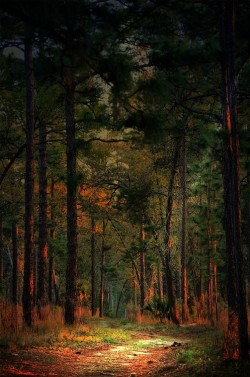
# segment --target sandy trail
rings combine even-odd
[[[12,352],[4,350],[0,351],[0,376],[31,376],[88,377],[106,376],[127,377],[134,376],[138,377],[149,376],[173,376],[178,374],[180,367],[176,364],[175,357],[178,347],[172,346],[174,340],[150,334],[143,333],[135,336],[134,342],[124,343],[117,345],[113,345],[101,344],[89,347],[84,346],[75,350],[69,348],[41,347],[36,347]]]

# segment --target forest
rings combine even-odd
[[[165,335],[170,331],[177,336],[194,326],[192,335],[204,331],[202,342],[211,334],[220,339],[219,359],[236,362],[233,376],[245,376],[239,366],[249,365],[250,248],[250,84],[250,0],[29,0],[0,0],[0,351],[14,345],[18,349],[20,339],[31,338],[47,331],[64,331],[63,339],[80,338],[80,325],[82,338],[89,337],[94,325],[120,329],[123,325],[161,328]],[[0,375],[19,375],[10,370]],[[149,375],[131,372],[131,377]],[[181,356],[185,350],[172,351]],[[160,372],[154,376],[171,376]],[[86,339],[80,339],[82,346],[86,344]]]

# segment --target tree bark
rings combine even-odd
[[[134,264],[132,263],[132,293],[133,307],[133,311],[135,315],[137,308],[137,291],[136,286],[137,288],[137,281],[136,283],[137,278],[137,274],[136,273]]]
[[[168,195],[166,211],[165,246],[165,250],[164,263],[166,287],[167,291],[169,304],[170,308],[170,315],[172,320],[175,324],[179,324],[179,321],[176,304],[173,281],[172,272],[170,264],[171,258],[171,226],[173,207],[173,194],[175,177],[177,169],[177,165],[179,158],[179,145],[177,141],[176,144],[174,153],[171,173],[168,188]]]
[[[13,262],[12,279],[12,302],[13,304],[17,304],[18,302],[18,246],[17,242],[18,234],[18,230],[17,226],[15,222],[13,222],[12,225],[12,253],[13,251],[12,258]]]
[[[218,323],[219,318],[218,307],[218,291],[217,274],[217,267],[215,263],[213,263],[213,278],[214,298],[215,312],[215,318]],[[217,250],[217,244],[215,240],[213,245],[214,251],[214,256],[216,256]]]
[[[48,298],[50,303],[53,303],[53,296],[54,298],[53,292],[54,284],[53,280],[54,268],[54,252],[52,244],[50,247],[49,254],[49,261],[48,282]],[[50,233],[50,238],[53,240],[55,237],[55,225],[54,206],[54,202],[53,204],[54,196],[54,186],[55,184],[53,174],[51,178],[50,191],[51,204],[50,207],[50,220],[51,224]]]
[[[102,317],[103,317],[104,311],[104,279],[105,275],[104,271],[105,265],[105,230],[106,228],[105,219],[103,219],[102,234],[102,239],[101,254],[100,277],[100,293],[99,312],[99,316]]]
[[[38,265],[37,288],[37,295],[38,309],[46,305],[48,300],[47,295],[47,260],[48,256],[47,233],[47,181],[46,140],[46,126],[44,122],[40,120],[39,127],[39,229],[38,252]]]
[[[23,311],[23,318],[26,325],[31,326],[33,321],[33,298],[34,300],[33,271],[34,245],[34,157],[33,153],[34,135],[34,76],[33,67],[32,44],[31,34],[26,28],[25,53],[26,85],[26,151],[25,174],[25,242],[24,265],[23,296],[22,295]]]
[[[238,326],[239,352],[240,359],[247,359],[249,355],[248,342],[248,325],[245,290],[243,267],[243,255],[241,245],[241,219],[240,196],[239,153],[238,121],[237,118],[237,78],[235,68],[235,0],[230,1],[220,0],[220,33],[221,39],[222,61],[223,109],[223,126],[227,133],[227,139],[224,146],[223,157],[223,162],[225,217],[226,246],[227,254],[228,276],[228,304],[229,330],[233,333],[237,332]]]
[[[67,79],[65,85],[65,90],[66,94],[65,103],[66,125],[67,153],[67,254],[66,281],[65,304],[65,320],[66,324],[73,324],[75,320],[76,292],[77,266],[77,210],[76,191],[77,187],[76,176],[76,152],[75,129],[74,102],[74,86],[71,80]]]
[[[90,242],[91,246],[91,315],[94,316],[96,312],[96,303],[95,305],[96,299],[96,255],[95,240],[96,226],[94,218],[92,214],[91,221],[91,238]]]
[[[3,286],[3,225],[2,216],[0,216],[0,293],[1,293]]]
[[[187,209],[186,208],[186,163],[187,165],[186,158],[186,138],[184,133],[182,144],[182,227],[181,257],[181,286],[182,308],[182,321],[185,322],[188,320],[188,312],[189,314],[187,299],[188,301],[187,273],[186,262],[186,213]]]
[[[207,315],[212,325],[214,322],[214,318],[213,308],[214,304],[213,299],[213,272],[212,251],[212,236],[211,215],[211,185],[209,180],[207,190],[207,240],[208,238],[207,247]],[[212,174],[212,171],[209,173]]]
[[[145,282],[146,276],[145,278],[146,272],[145,257],[145,253],[144,244],[142,250],[140,250],[140,282],[139,280],[140,286],[140,310],[141,314],[143,314],[145,303]],[[141,239],[144,243],[145,239],[145,231],[142,223],[141,228]]]
[[[158,261],[157,266],[157,295],[161,301],[162,300],[163,300],[162,283],[162,274],[160,266],[160,264]]]
[[[248,167],[247,176],[247,183],[248,195],[247,218],[247,227],[248,231],[247,238],[247,273],[248,291],[248,304],[250,307],[250,231],[249,233],[250,225],[250,168]],[[249,162],[250,163],[248,160],[248,166],[249,166]]]

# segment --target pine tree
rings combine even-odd
[[[33,54],[32,41],[33,35],[28,25],[26,25],[25,52],[26,83],[26,158],[25,181],[25,248],[24,271],[23,296],[22,300],[23,304],[23,316],[25,323],[29,326],[31,326],[33,322],[34,289],[33,282],[33,271],[34,249],[34,121],[34,82],[33,59]]]
[[[238,2],[232,1],[228,2],[220,0],[220,30],[222,57],[222,66],[221,70],[223,90],[223,126],[226,131],[227,138],[225,143],[223,156],[224,160],[224,189],[226,233],[226,239],[228,271],[228,294],[229,316],[229,330],[234,333],[238,329],[240,358],[245,359],[249,358],[248,339],[248,323],[246,305],[244,274],[243,273],[243,258],[241,246],[241,215],[240,200],[239,143],[238,128],[237,105],[237,88],[236,84],[237,80],[235,56],[235,7]]]

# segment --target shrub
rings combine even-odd
[[[149,304],[145,307],[145,310],[147,310],[151,312],[155,318],[160,320],[162,322],[167,319],[170,320],[170,307],[168,302],[157,297],[153,297],[153,298]]]

